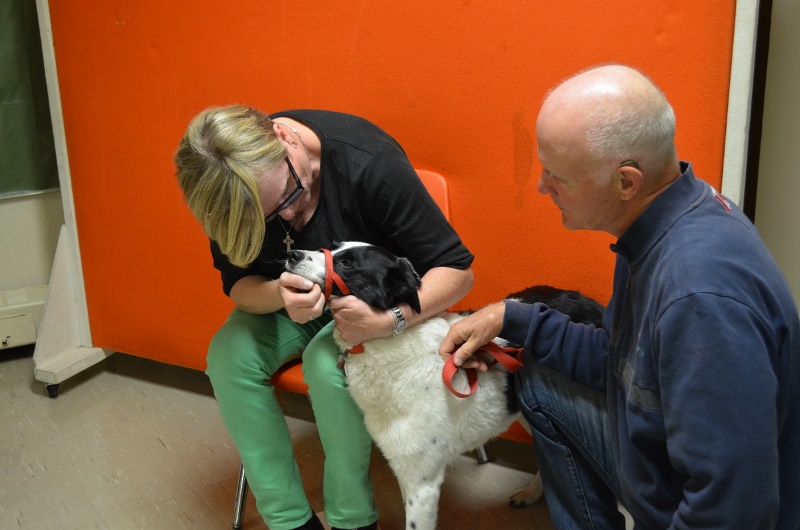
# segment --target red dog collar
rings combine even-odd
[[[323,248],[321,250],[325,256],[325,286],[324,295],[326,300],[329,300],[332,295],[332,289],[334,284],[339,288],[343,295],[350,295],[350,292],[343,280],[333,269],[333,263],[332,254],[330,250]]]
[[[324,296],[326,300],[329,300],[332,295],[332,289],[334,284],[339,288],[343,295],[347,296],[351,294],[341,276],[336,273],[333,268],[333,263],[332,254],[330,250],[324,248],[320,249],[324,254],[325,258],[325,285]],[[364,352],[364,348],[362,344],[356,344],[348,352],[354,354],[359,354]]]

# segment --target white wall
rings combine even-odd
[[[755,224],[773,255],[790,283],[796,301],[800,304],[800,30],[800,2],[796,0],[773,0],[763,126],[755,219]]]
[[[60,191],[55,191],[0,199],[0,291],[26,287],[48,283],[55,253],[60,227],[64,222],[64,218]]]

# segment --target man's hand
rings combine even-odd
[[[333,297],[329,300],[328,304],[336,323],[336,328],[344,340],[352,344],[359,344],[368,340],[381,337],[391,336],[394,318],[390,312],[375,309],[353,295],[348,296]]]
[[[283,272],[280,277],[278,283],[281,296],[288,314],[292,320],[300,324],[304,324],[320,316],[324,308],[325,302],[324,296],[319,285],[301,276],[287,272]]]
[[[440,356],[446,360],[452,355],[454,356],[454,365],[466,368],[476,368],[485,372],[489,367],[486,360],[475,354],[481,347],[490,342],[499,334],[502,328],[505,309],[505,305],[502,301],[488,306],[457,322],[450,329],[439,349]]]

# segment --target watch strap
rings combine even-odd
[[[395,306],[390,309],[396,319],[393,325],[393,335],[398,335],[404,331],[407,323],[404,317],[402,310],[398,307]]]

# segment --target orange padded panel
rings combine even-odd
[[[233,306],[223,294],[201,227],[186,208],[174,177],[173,153],[191,117],[207,106],[242,102],[270,112],[296,108],[329,109],[357,114],[372,120],[398,140],[414,164],[447,176],[451,220],[474,256],[475,285],[462,304],[473,309],[538,282],[581,291],[606,303],[610,294],[614,255],[609,250],[610,236],[585,231],[567,232],[561,225],[558,209],[535,189],[541,168],[536,157],[535,120],[545,92],[560,80],[588,66],[604,62],[622,62],[642,69],[662,88],[676,109],[678,155],[693,162],[698,175],[719,187],[722,171],[735,7],[731,0],[677,0],[633,3],[628,0],[537,2],[384,2],[378,10],[359,2],[270,2],[243,0],[225,6],[216,0],[107,0],[96,2],[49,1],[57,72],[92,338],[96,346],[204,370],[207,345]]]

